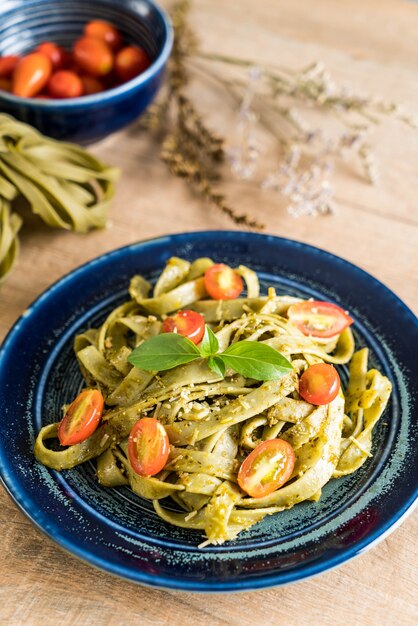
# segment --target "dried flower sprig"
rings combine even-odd
[[[272,64],[255,65],[254,61],[216,53],[204,52],[199,49],[196,38],[188,23],[189,0],[180,0],[174,5],[172,16],[176,37],[165,91],[158,104],[153,107],[144,123],[158,136],[161,146],[161,157],[174,175],[184,178],[193,189],[231,218],[235,223],[252,228],[260,228],[261,224],[246,215],[237,213],[214,187],[214,181],[222,180],[222,165],[227,157],[233,174],[240,179],[249,180],[258,175],[260,187],[277,191],[289,201],[288,210],[292,216],[327,214],[334,211],[330,175],[338,162],[356,156],[369,183],[374,183],[377,178],[376,164],[368,135],[371,124],[377,124],[383,115],[389,115],[416,129],[418,124],[395,103],[356,94],[337,85],[320,62],[316,62],[301,70],[294,70]],[[226,146],[226,141],[211,131],[187,94],[189,83],[198,71],[201,79],[217,81],[232,98],[237,108],[237,140],[234,145]],[[263,128],[274,141],[279,161],[273,172],[258,173],[260,157],[264,148],[258,138],[259,128]],[[340,131],[332,137],[326,128],[312,127],[301,113],[301,109],[324,113],[328,127],[331,114],[340,125]],[[227,78],[216,71],[216,64],[225,64],[236,68],[235,76]]]
[[[190,4],[187,0],[182,0],[173,7],[172,18],[175,34],[175,41],[169,65],[165,91],[158,104],[154,105],[144,120],[144,124],[156,135],[161,143],[161,157],[174,175],[185,179],[194,190],[207,201],[219,209],[237,224],[249,228],[260,229],[264,226],[258,221],[236,211],[227,203],[225,196],[214,189],[214,181],[221,179],[220,167],[225,158],[223,142],[206,124],[187,95],[186,90],[189,82],[190,72],[186,62],[196,51],[196,39],[187,22],[187,17]]]

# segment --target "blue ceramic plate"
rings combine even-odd
[[[240,232],[199,232],[165,237],[126,247],[104,255],[69,274],[44,293],[17,322],[0,351],[0,470],[7,490],[28,517],[58,545],[91,564],[128,579],[153,586],[198,591],[250,590],[293,582],[325,571],[363,552],[394,529],[411,510],[417,495],[418,456],[417,425],[418,378],[415,373],[418,350],[418,322],[410,310],[389,290],[365,272],[343,260],[318,249],[286,239]],[[60,474],[36,463],[32,453],[35,436],[43,423],[56,420],[61,406],[74,396],[82,382],[72,351],[73,335],[102,321],[110,310],[127,297],[128,278],[139,272],[152,279],[158,275],[166,260],[174,255],[192,259],[205,255],[232,265],[244,262],[258,271],[264,290],[271,284],[281,293],[336,301],[349,310],[355,320],[354,330],[358,346],[369,345],[372,363],[391,379],[394,389],[391,401],[374,434],[373,455],[357,473],[326,484],[320,503],[301,503],[292,509],[267,518],[232,542],[218,547],[197,548],[203,537],[197,532],[171,527],[155,515],[151,505],[125,488],[106,490],[97,485],[92,462]]]

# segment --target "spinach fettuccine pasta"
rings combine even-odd
[[[107,212],[114,193],[114,183],[118,176],[118,170],[107,166],[83,148],[74,144],[62,142],[46,137],[29,125],[18,121],[6,114],[0,113],[0,282],[5,279],[16,259],[18,251],[18,232],[22,221],[17,212],[22,204],[27,206],[49,226],[83,233],[95,228],[103,228],[106,223]]]
[[[204,257],[191,262],[178,258],[171,258],[153,287],[143,276],[133,276],[129,289],[130,299],[112,311],[99,328],[89,328],[75,338],[74,348],[86,388],[64,410],[63,420],[43,426],[36,440],[35,454],[38,461],[55,470],[68,470],[92,458],[96,460],[98,481],[106,488],[129,486],[138,496],[152,501],[157,515],[170,524],[199,531],[204,539],[200,546],[227,542],[268,515],[277,514],[303,501],[319,501],[322,489],[328,481],[356,471],[371,456],[372,432],[389,399],[392,384],[378,370],[368,368],[368,348],[356,351],[349,314],[336,304],[278,295],[273,288],[261,296],[257,274],[247,267],[232,268]],[[344,390],[339,380],[338,367],[348,364],[350,378]]]

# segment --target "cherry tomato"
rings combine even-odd
[[[114,61],[113,54],[108,45],[102,40],[91,37],[83,37],[74,44],[73,52],[74,60],[81,69],[94,76],[103,76],[109,73],[112,69]]]
[[[84,34],[88,37],[92,37],[103,40],[113,51],[118,50],[122,46],[123,40],[121,35],[117,29],[112,25],[110,23],[103,20],[94,20],[87,24],[84,29]]]
[[[2,91],[11,92],[12,88],[11,80],[9,79],[0,77],[0,90]]]
[[[292,305],[288,310],[288,318],[304,335],[317,337],[328,338],[340,333],[347,327],[353,323],[353,319],[340,307],[332,303],[319,301],[308,301]]]
[[[100,421],[104,406],[104,400],[100,390],[88,389],[81,392],[70,405],[59,425],[58,432],[58,437],[61,445],[66,446],[73,445],[82,442],[94,433]]]
[[[32,97],[38,94],[47,83],[52,71],[52,65],[49,57],[39,52],[34,52],[20,59],[13,73],[12,90],[15,95],[26,97]]]
[[[179,312],[172,316],[168,317],[163,321],[162,328],[163,333],[172,332],[170,333],[176,332],[189,339],[196,345],[202,341],[205,330],[205,320],[200,314],[191,310],[185,310]]]
[[[104,86],[102,82],[98,79],[87,75],[80,76],[83,87],[83,95],[90,95],[98,93],[104,90]]]
[[[238,483],[242,490],[252,497],[259,498],[268,495],[276,490],[289,480],[295,464],[295,455],[292,446],[287,442],[281,439],[274,439],[261,442],[247,457],[242,463],[238,473]]]
[[[340,388],[340,379],[337,370],[331,365],[324,363],[319,363],[309,367],[302,375],[299,382],[299,393],[304,400],[315,405],[320,405],[329,404],[338,395]]]
[[[43,42],[38,46],[37,51],[42,53],[49,57],[52,65],[53,70],[57,70],[63,68],[68,57],[68,53],[62,48],[56,44],[51,42]]]
[[[220,300],[227,300],[237,298],[243,290],[244,286],[241,276],[235,272],[232,268],[224,264],[221,263],[213,265],[206,270],[204,278],[205,283],[205,287],[208,293],[213,299]]]
[[[119,51],[116,56],[115,63],[115,70],[118,77],[121,81],[126,82],[137,76],[148,68],[151,62],[147,54],[143,48],[132,46],[128,46]]]
[[[49,95],[54,98],[73,98],[81,96],[83,92],[83,83],[78,75],[68,70],[60,70],[52,75],[48,81],[47,88]]]
[[[20,57],[16,55],[7,55],[0,58],[0,78],[10,78],[12,75],[20,59]]]
[[[160,472],[164,467],[167,461],[169,454],[169,440],[166,432],[162,424],[155,418],[141,418],[136,422],[131,431],[128,442],[128,454],[129,460],[134,471],[141,476],[152,476]]]

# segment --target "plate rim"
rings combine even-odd
[[[211,582],[178,579],[161,574],[150,574],[141,570],[132,571],[132,567],[116,565],[82,548],[64,537],[54,535],[53,530],[49,531],[34,518],[34,511],[29,511],[20,500],[19,493],[22,489],[21,484],[15,485],[7,481],[2,455],[0,453],[0,478],[6,492],[30,521],[44,534],[68,553],[103,571],[146,586],[158,588],[211,593],[257,590],[274,586],[280,586],[304,580],[328,571],[362,554],[384,539],[399,526],[412,512],[418,504],[418,486],[412,496],[404,506],[396,511],[383,527],[379,526],[374,532],[369,533],[354,546],[348,548],[325,562],[307,564],[302,571],[294,569],[243,581],[238,578],[217,583]],[[327,258],[328,261],[341,263],[350,271],[358,274],[368,281],[372,281],[388,297],[404,310],[418,329],[418,319],[414,312],[389,287],[360,267],[341,257],[318,247],[295,240],[274,235],[241,231],[225,230],[197,230],[199,231],[181,232],[149,238],[113,249],[89,260],[66,273],[55,281],[33,300],[18,318],[7,333],[0,346],[0,362],[6,357],[9,345],[20,331],[20,324],[28,316],[28,312],[42,305],[42,301],[50,297],[68,281],[96,264],[150,244],[164,245],[164,241],[171,242],[181,238],[216,237],[247,239],[263,241],[267,238],[280,245],[296,246]],[[55,522],[55,527],[59,527],[59,523]]]

